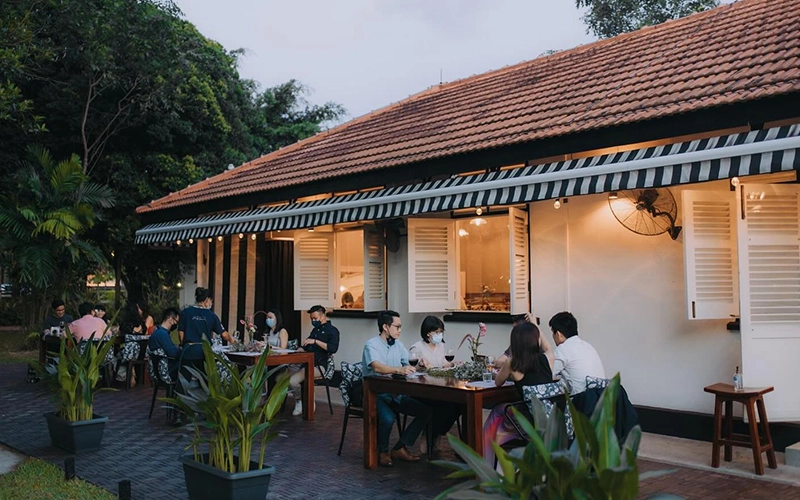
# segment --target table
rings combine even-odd
[[[275,354],[268,355],[265,364],[268,366],[277,366],[285,364],[299,364],[304,365],[305,373],[305,387],[303,399],[303,418],[306,420],[314,420],[314,400],[315,396],[314,389],[314,353],[306,352],[293,352],[295,353]],[[225,356],[232,362],[239,365],[250,366],[255,365],[260,357],[258,353],[228,352],[224,352]]]
[[[500,387],[483,388],[467,387],[466,382],[449,377],[440,377],[424,376],[406,379],[394,379],[389,376],[378,375],[364,378],[363,384],[364,430],[364,468],[375,469],[378,464],[376,395],[382,393],[402,394],[416,398],[452,402],[466,406],[466,414],[465,431],[467,444],[482,456],[483,436],[483,406],[492,407],[498,404],[517,401],[521,398],[513,385]]]
[[[712,467],[718,468],[720,464],[720,446],[724,446],[724,461],[732,461],[732,446],[750,447],[753,452],[756,475],[764,475],[764,466],[761,455],[766,451],[769,468],[777,469],[777,464],[766,411],[763,399],[763,395],[774,390],[773,387],[755,388],[745,388],[740,392],[736,392],[732,384],[718,383],[704,387],[704,391],[715,395],[714,430],[712,449]],[[747,414],[749,427],[749,436],[732,432],[732,412],[733,402],[743,403]],[[722,408],[724,402],[725,408],[725,432],[722,431]],[[763,438],[759,434],[758,423],[756,419],[756,406],[758,410],[758,419],[761,423]]]

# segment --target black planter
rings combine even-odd
[[[51,441],[53,445],[74,454],[89,451],[99,450],[105,425],[109,417],[104,417],[93,414],[93,419],[89,420],[73,422],[68,421],[58,416],[54,413],[46,413],[45,416],[47,420]]]
[[[249,472],[229,473],[194,460],[193,454],[182,457],[184,472],[188,495],[190,500],[264,500],[267,494],[271,476],[275,469],[271,466],[267,466],[262,469],[256,469],[259,463],[251,461]],[[203,454],[203,460],[207,462],[208,454]]]

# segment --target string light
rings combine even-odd
[[[239,239],[243,239],[244,238],[244,234],[243,233],[239,233],[238,235]]]
[[[251,240],[255,241],[257,237],[257,235],[256,234],[252,234],[251,236]]]
[[[554,203],[554,205],[553,205],[555,209],[559,209],[561,207],[561,203],[560,199],[557,198]]]
[[[194,243],[194,241],[191,237],[188,241],[188,242],[190,245]]]

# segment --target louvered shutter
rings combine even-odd
[[[409,312],[438,312],[457,308],[460,302],[458,298],[458,282],[457,249],[455,243],[455,224],[449,220],[427,219],[408,219],[408,262]]]
[[[736,195],[729,191],[709,191],[683,191],[682,198],[686,294],[688,319],[724,319],[739,315],[739,299],[736,226]]]
[[[509,213],[510,281],[510,299],[511,314],[523,314],[530,310],[529,278],[528,237],[528,221],[527,212],[511,207]]]
[[[364,311],[379,311],[386,309],[386,282],[385,261],[384,240],[383,236],[374,225],[364,225]]]
[[[306,310],[312,306],[318,304],[326,307],[333,307],[335,303],[334,237],[333,233],[326,233],[302,231],[296,231],[294,239],[294,310]]]
[[[800,263],[800,204],[797,185],[758,185],[744,184],[737,188],[739,215],[738,219],[740,268],[742,366],[745,385],[749,387],[774,386],[775,392],[764,396],[770,420],[800,420],[800,391],[796,388],[800,375]]]

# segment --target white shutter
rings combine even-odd
[[[683,191],[682,198],[686,294],[688,319],[724,319],[739,315],[739,294],[738,281],[736,223],[736,195],[729,191]]]
[[[528,231],[528,217],[525,211],[511,207],[509,213],[510,281],[510,314],[522,314],[528,312],[530,308],[529,285]]]
[[[743,184],[737,188],[738,202],[739,249],[740,261],[742,366],[744,382],[747,387],[774,386],[775,392],[764,396],[770,420],[800,420],[800,392],[797,388],[797,382],[800,378],[800,267],[800,185],[765,185]]]
[[[386,282],[385,261],[384,240],[383,236],[374,225],[365,225],[363,234],[364,248],[364,311],[379,311],[386,309]]]
[[[458,296],[458,280],[457,249],[455,243],[455,225],[451,220],[433,219],[408,219],[408,258],[409,312],[435,312],[456,309],[460,303]]]
[[[316,304],[322,305],[327,308],[335,305],[334,235],[330,233],[310,232],[302,230],[295,232],[294,243],[294,310],[306,310]]]

